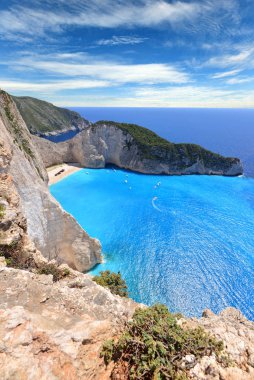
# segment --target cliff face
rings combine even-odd
[[[47,187],[47,174],[40,156],[37,152],[29,132],[23,120],[11,98],[8,94],[1,92],[0,99],[0,174],[8,175],[13,179],[16,191],[20,199],[20,206],[23,214],[27,221],[27,233],[30,238],[45,257],[68,263],[72,267],[82,271],[87,270],[100,261],[100,245],[98,241],[89,237],[83,229],[78,224],[73,217],[64,211],[51,195]]]
[[[170,175],[191,174],[208,174],[232,176],[243,174],[242,164],[238,158],[226,158],[206,150],[199,146],[192,144],[173,144],[159,137],[152,132],[137,126],[132,126],[110,122],[100,122],[88,128],[66,142],[56,144],[36,137],[34,139],[36,145],[46,166],[50,166],[56,164],[64,162],[79,162],[83,167],[102,168],[107,164],[114,164],[121,168],[129,169],[138,172],[150,174],[166,174]]]

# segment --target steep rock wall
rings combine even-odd
[[[0,92],[0,146],[1,150],[0,159],[0,173],[5,174],[9,174],[13,179],[16,190],[19,194],[22,212],[27,220],[27,231],[30,238],[45,257],[52,259],[56,259],[60,262],[64,262],[81,271],[86,271],[100,261],[100,243],[95,239],[90,238],[70,214],[66,213],[51,195],[47,186],[47,174],[42,160],[35,147],[30,134],[24,122],[10,96],[4,92]]]
[[[122,168],[148,174],[166,174],[170,175],[193,174],[208,174],[232,176],[242,174],[243,170],[240,160],[228,158],[220,157],[204,149],[200,148],[202,153],[207,157],[207,163],[196,152],[188,153],[183,149],[177,157],[172,154],[166,149],[158,147],[149,147],[149,155],[144,155],[135,139],[130,134],[114,125],[100,124],[89,127],[70,140],[65,142],[56,144],[37,137],[33,137],[36,145],[46,166],[46,167],[63,162],[79,162],[83,167],[100,168],[105,167],[106,164],[114,164]]]

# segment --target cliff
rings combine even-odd
[[[78,162],[81,166],[95,168],[102,168],[109,164],[114,164],[121,168],[128,169],[142,173],[151,174],[165,174],[170,175],[193,174],[200,174],[233,176],[243,174],[243,169],[240,160],[236,158],[227,158],[209,151],[195,144],[174,144],[158,136],[153,132],[147,129],[134,125],[103,121],[92,125],[78,134],[73,138],[65,142],[55,144],[40,138],[34,137],[34,141],[40,153],[46,167],[64,162]]]
[[[57,134],[72,130],[80,131],[89,126],[90,123],[79,115],[78,113],[63,108],[57,107],[50,103],[37,99],[30,97],[16,97],[12,96],[15,103],[30,132],[37,135],[46,135]]]
[[[27,231],[28,235],[34,243],[36,247],[45,257],[52,258],[56,258],[61,262],[66,262],[72,267],[82,271],[87,270],[100,261],[100,245],[98,241],[89,237],[85,231],[81,228],[71,215],[65,212],[51,195],[47,186],[47,174],[42,160],[35,147],[28,129],[10,96],[2,91],[0,94],[0,174],[9,175],[13,180],[17,193],[20,198],[20,207],[27,221]]]
[[[93,282],[90,276],[73,270],[64,263],[68,263],[73,267],[81,270],[89,268],[100,259],[100,244],[88,236],[70,215],[65,212],[51,196],[47,187],[47,175],[41,156],[46,160],[46,151],[48,161],[68,159],[75,161],[79,160],[84,165],[102,167],[108,162],[122,164],[124,159],[130,165],[137,165],[136,157],[132,163],[129,154],[140,148],[132,135],[118,127],[101,124],[82,132],[69,142],[57,145],[30,135],[26,125],[9,95],[1,91],[0,96],[0,378],[4,380],[18,379],[69,380],[91,379],[96,380],[127,380],[127,377],[112,377],[113,363],[106,367],[100,354],[103,342],[109,338],[117,339],[125,328],[126,322],[131,319],[136,308],[145,305],[137,305],[134,301],[117,296]],[[197,380],[252,380],[254,376],[254,323],[249,321],[237,310],[229,308],[216,315],[207,310],[201,319],[180,318],[178,323],[185,328],[202,327],[207,332],[224,342],[224,360],[219,360],[213,352],[200,358],[192,354],[185,356],[181,365],[186,368],[187,378]],[[134,140],[128,141],[126,150],[127,156],[122,156],[123,145],[130,136]],[[34,141],[40,146],[40,155],[37,150]],[[74,146],[77,138],[79,142],[78,149]],[[84,141],[84,133],[88,139]]]

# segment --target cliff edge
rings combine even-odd
[[[109,164],[117,165],[118,167],[146,174],[159,174],[174,175],[197,174],[236,176],[242,174],[243,170],[242,164],[238,158],[228,158],[209,151],[195,144],[174,144],[160,137],[153,132],[140,126],[129,124],[102,121],[92,125],[76,135],[75,137],[67,141],[57,144],[41,138],[34,137],[34,141],[40,153],[46,167],[65,162],[78,162],[82,167],[98,168],[102,168]]]

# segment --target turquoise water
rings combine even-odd
[[[190,316],[199,316],[207,306],[216,313],[227,306],[236,306],[249,318],[254,319],[254,180],[242,177],[230,178],[215,176],[162,176],[144,175],[111,169],[85,169],[75,173],[56,184],[51,186],[51,192],[64,208],[73,215],[87,232],[101,241],[104,255],[105,263],[94,268],[92,274],[107,269],[121,272],[127,283],[131,297],[138,301],[150,304],[157,302],[165,303],[171,311],[183,313]]]

